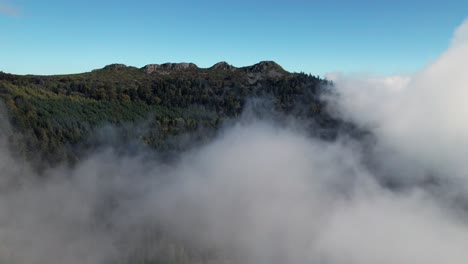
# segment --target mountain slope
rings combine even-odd
[[[96,135],[96,129],[109,124],[122,130],[117,140],[137,141],[162,151],[185,148],[176,137],[191,132],[205,130],[198,135],[200,140],[208,139],[224,120],[234,118],[242,112],[248,99],[253,98],[269,98],[278,113],[291,114],[314,121],[318,132],[323,128],[328,131],[320,136],[331,137],[339,123],[327,114],[319,97],[329,83],[317,77],[300,73],[290,73],[274,62],[266,61],[250,66],[237,68],[225,62],[220,62],[209,68],[200,68],[191,63],[175,63],[153,64],[140,68],[132,67],[121,64],[112,64],[90,72],[78,74],[49,76],[15,75],[0,72],[0,96],[4,101],[16,133],[12,140],[21,155],[34,158],[38,152],[49,163],[78,159],[82,150],[93,147],[92,135]],[[141,129],[135,129],[137,123]]]

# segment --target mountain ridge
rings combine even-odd
[[[100,68],[93,69],[89,71],[59,74],[19,74],[11,73],[0,70],[0,73],[18,76],[39,76],[44,77],[63,76],[78,75],[101,71],[115,71],[132,70],[144,72],[148,74],[157,73],[167,74],[188,71],[198,71],[202,72],[207,71],[236,71],[253,74],[268,74],[269,72],[273,72],[272,76],[277,75],[293,74],[296,72],[291,72],[286,70],[279,64],[274,61],[265,60],[251,65],[237,67],[225,61],[218,62],[209,67],[200,67],[196,64],[191,62],[167,62],[159,64],[157,63],[147,64],[142,67],[138,67],[121,63],[114,63],[108,64]]]
[[[86,149],[97,145],[89,142],[102,126],[109,125],[123,129],[122,141],[133,140],[162,152],[183,149],[187,147],[178,143],[177,137],[202,131],[202,135],[196,135],[201,141],[210,139],[222,125],[225,120],[233,119],[240,115],[250,99],[265,98],[271,101],[271,106],[265,107],[274,112],[312,120],[315,125],[312,133],[325,137],[333,137],[341,123],[326,113],[326,109],[319,95],[330,83],[326,80],[308,74],[287,72],[279,65],[272,61],[263,61],[250,66],[235,67],[226,62],[220,62],[208,68],[200,68],[192,63],[176,63],[152,64],[140,68],[114,63],[90,72],[65,75],[19,75],[0,73],[0,98],[4,104],[16,135],[14,141],[21,156],[36,158],[38,152],[41,159],[53,164],[65,160],[77,160]],[[134,130],[134,126],[144,123],[150,129]]]
[[[146,71],[149,74],[159,71],[172,71],[195,70],[242,70],[249,73],[262,73],[269,70],[275,70],[280,72],[291,73],[283,69],[283,67],[274,61],[261,61],[252,65],[243,66],[239,67],[234,66],[225,61],[220,61],[209,67],[204,68],[199,66],[194,63],[190,62],[167,62],[160,64],[148,64],[138,69]],[[102,69],[94,69],[97,70],[101,70],[105,69],[114,70],[118,70],[126,68],[138,68],[133,66],[128,66],[125,64],[118,63],[115,63],[104,66]]]

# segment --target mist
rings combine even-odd
[[[353,123],[372,134],[370,139],[357,138],[344,134],[331,142],[312,136],[300,122],[291,117],[280,122],[264,117],[256,117],[249,110],[235,122],[227,124],[212,141],[179,154],[171,161],[159,160],[152,150],[146,149],[126,154],[120,146],[100,148],[72,167],[62,165],[38,174],[9,149],[8,138],[12,132],[5,112],[1,112],[0,149],[0,261],[7,263],[81,263],[90,264],[113,263],[148,263],[152,260],[176,263],[245,263],[249,264],[312,263],[322,264],[421,263],[467,263],[468,227],[466,203],[467,166],[464,160],[468,153],[468,107],[464,101],[468,80],[464,70],[468,67],[467,21],[457,29],[450,47],[436,60],[414,76],[362,79],[346,76],[334,76],[335,94],[326,96],[330,109],[337,117]]]

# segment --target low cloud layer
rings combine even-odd
[[[360,263],[440,263],[448,258],[453,263],[464,263],[468,256],[464,247],[468,242],[468,225],[458,217],[457,210],[443,208],[437,199],[422,188],[406,193],[396,193],[382,187],[376,182],[372,173],[362,165],[359,146],[355,142],[341,141],[329,143],[307,137],[304,131],[278,127],[267,122],[255,121],[245,124],[238,124],[228,129],[215,141],[199,149],[183,154],[177,162],[168,165],[143,157],[116,156],[111,150],[92,155],[72,170],[63,168],[51,170],[45,179],[36,180],[31,176],[27,182],[3,187],[0,203],[0,255],[5,261],[15,263],[107,263],[111,261],[132,263],[133,255],[158,254],[158,250],[173,251],[183,247],[201,252],[215,252],[207,260],[230,263]],[[11,159],[3,153],[9,162],[1,167],[3,173],[11,171]],[[155,232],[155,238],[139,241],[146,232]]]
[[[346,78],[336,79],[337,95],[328,99],[336,114],[372,132],[372,139],[363,141],[344,136],[332,142],[315,138],[293,120],[279,123],[249,116],[224,128],[212,142],[181,154],[171,162],[158,161],[149,149],[137,155],[118,154],[111,148],[94,153],[72,168],[58,167],[37,175],[9,151],[7,141],[10,130],[3,113],[0,140],[0,262],[41,264],[50,263],[144,263],[150,259],[176,263],[329,264],[466,263],[468,238],[467,201],[464,184],[468,181],[465,159],[468,149],[467,105],[463,103],[468,83],[464,69],[468,66],[466,42],[461,41],[466,23],[457,32],[456,42],[438,60],[413,77],[361,80]],[[410,187],[394,189],[387,181]]]

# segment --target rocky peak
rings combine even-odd
[[[247,67],[247,72],[256,73],[265,73],[269,71],[285,72],[285,71],[280,65],[273,61],[262,61],[258,63],[251,66]]]
[[[247,73],[253,76],[256,76],[256,78],[263,76],[273,78],[281,77],[288,73],[288,72],[283,69],[280,65],[273,61],[263,61],[258,63],[251,66],[243,67],[242,69]]]
[[[219,62],[212,66],[211,69],[224,70],[230,70],[235,68],[235,67],[231,65],[224,61],[220,61],[222,62]]]
[[[165,63],[163,64],[150,64],[143,67],[143,71],[144,70],[149,74],[156,71],[178,71],[190,69],[195,69],[199,68],[195,64],[191,63]]]

